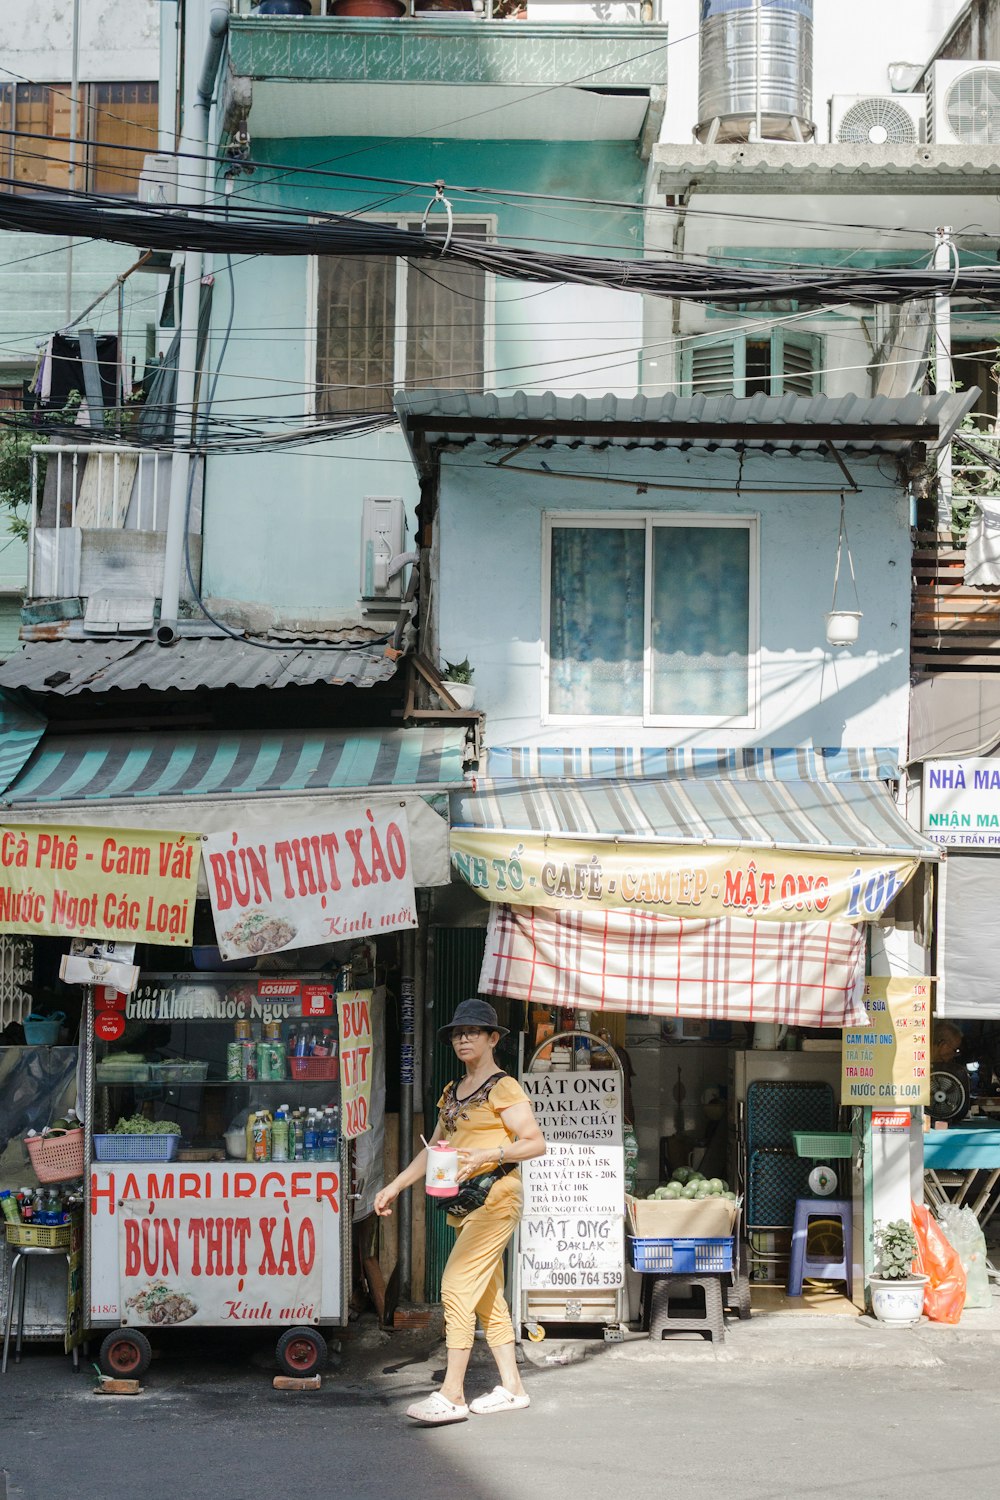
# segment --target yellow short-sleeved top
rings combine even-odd
[[[494,1083],[487,1079],[486,1084],[464,1097],[453,1081],[447,1085],[438,1102],[444,1137],[459,1150],[498,1149],[514,1139],[514,1134],[506,1129],[500,1113],[521,1102],[527,1102],[527,1096],[516,1079],[501,1073]]]

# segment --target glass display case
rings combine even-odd
[[[346,1321],[350,1235],[350,1142],[340,1139],[340,1058],[335,984],[328,975],[228,973],[144,973],[130,996],[94,987],[86,1019],[87,1159],[86,1293],[92,1328],[117,1326],[121,1369],[145,1354],[144,1327],[262,1324],[283,1328],[278,1360],[287,1374],[312,1374],[326,1356],[317,1328]]]

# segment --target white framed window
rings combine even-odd
[[[694,339],[683,349],[681,359],[681,379],[686,394],[750,396],[759,393],[774,395],[788,394],[809,396],[821,393],[822,340],[819,336],[793,331],[786,328],[776,328],[771,331],[708,335]]]
[[[388,410],[396,389],[438,387],[483,392],[494,361],[494,278],[476,267],[381,257],[313,257],[311,325],[315,329],[309,353],[309,385],[315,384],[315,412]],[[464,238],[490,240],[495,237],[495,218],[455,218],[455,232]],[[419,233],[422,223],[405,215],[375,220]],[[445,233],[444,222],[428,223],[427,232],[440,239]]]
[[[627,513],[552,513],[543,520],[543,715],[547,722],[588,723],[597,718],[631,724],[752,727],[756,723],[758,704],[759,566],[757,517],[698,514]]]

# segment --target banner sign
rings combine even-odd
[[[145,974],[134,992],[123,1000],[124,1013],[129,1020],[164,1021],[215,1020],[222,1021],[245,1020],[271,1022],[333,1014],[333,989],[331,984],[307,983],[295,976],[237,976],[230,980],[195,973],[191,974]]]
[[[841,857],[832,854],[663,844],[654,842],[620,843],[541,835],[521,837],[513,847],[509,833],[458,828],[451,832],[452,863],[457,876],[490,902],[573,910],[620,909],[679,917],[739,917],[782,922],[831,921],[862,923],[876,920],[914,874],[920,861],[905,858]]]
[[[370,1129],[373,1043],[372,1032],[372,991],[342,991],[337,997],[340,1045],[341,1119],[342,1136],[354,1138]]]
[[[157,1203],[126,1201],[118,1213],[119,1299],[123,1324],[162,1327],[179,1324],[224,1326],[245,1323],[310,1323],[320,1316],[323,1239],[318,1204],[301,1201],[173,1201]]]
[[[930,1104],[930,1056],[929,1037],[931,980],[927,978],[898,978],[872,977],[865,982],[862,999],[871,1021],[868,1026],[843,1030],[841,1104],[865,1104],[879,1108]]]
[[[520,1227],[521,1286],[526,1290],[619,1288],[624,1282],[623,1240],[624,1171],[621,1076],[617,1068],[609,1071],[586,1071],[559,1076],[547,1073],[524,1075],[522,1082],[547,1143],[545,1156],[523,1163],[524,1214]]]
[[[306,947],[417,926],[408,826],[403,806],[349,804],[312,824],[243,833],[235,831],[207,836],[204,841],[206,874],[219,946],[224,960]]]
[[[342,1306],[340,1242],[340,1166],[332,1163],[120,1163],[92,1165],[88,1192],[90,1295],[88,1324],[272,1323],[276,1325],[339,1317]]]
[[[199,867],[200,836],[188,833],[37,825],[0,827],[0,931],[10,934],[32,934],[71,938],[84,936],[131,943],[137,941],[174,946],[191,946]]]
[[[966,760],[938,761],[924,765],[922,788],[922,829],[931,840],[944,846],[982,848],[1000,848],[1000,760],[993,758],[971,758]]]

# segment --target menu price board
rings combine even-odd
[[[929,1033],[932,981],[928,978],[899,978],[871,977],[866,981],[862,999],[871,1021],[867,1028],[850,1028],[843,1031],[841,1103],[863,1104],[880,1107],[928,1105],[930,1101],[930,1056]]]
[[[621,1079],[618,1071],[528,1075],[522,1080],[547,1144],[546,1154],[523,1164],[525,1211],[520,1230],[521,1282],[524,1290],[616,1288],[623,1284],[623,1229],[624,1173]]]

